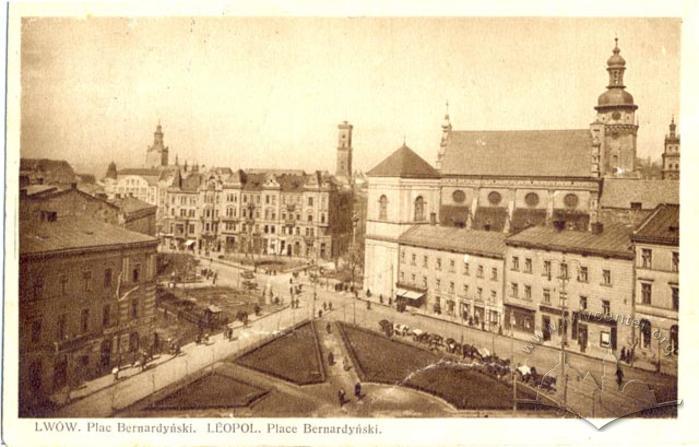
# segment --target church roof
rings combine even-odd
[[[601,208],[631,209],[631,203],[641,203],[641,209],[652,209],[661,203],[679,204],[679,180],[659,180],[624,178],[605,178],[602,187],[600,202]]]
[[[486,176],[571,177],[591,177],[591,164],[590,153],[592,142],[590,131],[586,128],[572,130],[524,130],[502,131],[450,131],[446,150],[441,163],[441,175]]]
[[[439,174],[432,166],[404,144],[398,149],[367,173],[367,177],[390,177],[413,178],[439,178]]]

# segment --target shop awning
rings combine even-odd
[[[405,298],[411,300],[418,300],[424,297],[424,293],[422,292],[410,291],[411,290],[402,289],[398,288],[396,291],[396,296],[401,298]]]
[[[192,239],[188,240],[185,243],[186,246],[191,246],[195,244],[197,242],[194,240],[190,240]]]

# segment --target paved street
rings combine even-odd
[[[350,397],[358,379],[353,369],[344,370],[341,363],[347,355],[335,329],[331,334],[325,333],[325,322],[336,320],[352,323],[377,330],[379,320],[386,319],[430,332],[436,333],[488,349],[502,357],[512,358],[514,362],[536,367],[541,374],[552,368],[551,374],[558,376],[560,355],[557,350],[537,345],[529,352],[524,351],[529,343],[421,315],[414,315],[408,312],[399,313],[395,309],[373,303],[369,311],[365,301],[354,299],[351,294],[332,291],[325,287],[317,286],[317,300],[313,301],[314,287],[302,273],[299,278],[304,284],[303,292],[299,296],[301,303],[298,309],[287,308],[253,322],[245,330],[236,322],[235,330],[236,340],[231,342],[224,340],[221,334],[212,337],[210,345],[191,344],[183,347],[183,354],[175,358],[163,359],[145,372],[131,375],[110,386],[113,381],[112,377],[104,377],[89,384],[87,388],[98,390],[60,409],[55,416],[83,416],[106,417],[187,376],[191,373],[211,365],[257,342],[318,312],[324,303],[332,303],[334,311],[330,314],[326,311],[320,323],[323,360],[327,364],[327,351],[332,350],[338,363],[327,368],[330,385],[327,389],[334,393],[342,387]],[[580,414],[611,415],[630,411],[635,407],[625,403],[624,395],[611,391],[615,367],[613,361],[605,362],[574,354],[569,354],[569,376],[568,403]],[[289,281],[291,274],[270,275],[257,274],[258,282],[264,288],[268,282],[275,294],[283,297],[285,305],[289,303]],[[671,378],[632,368],[625,368],[627,381],[639,380],[658,388],[671,386]],[[239,280],[239,269],[212,260],[211,265],[219,273],[217,285],[236,286]],[[588,372],[597,382],[585,377]]]

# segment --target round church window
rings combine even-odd
[[[532,208],[537,206],[538,205],[540,200],[538,194],[534,193],[535,192],[531,192],[525,195],[525,202],[527,206]]]
[[[462,190],[455,190],[452,195],[452,198],[454,202],[458,203],[462,203],[464,202],[466,197],[464,191]]]
[[[502,200],[502,197],[500,193],[496,191],[493,191],[488,194],[488,200],[491,205],[495,206],[499,205]]]
[[[577,207],[578,203],[579,200],[577,195],[570,193],[571,194],[567,194],[564,198],[564,203],[567,208],[573,209]]]
[[[622,117],[621,116],[620,112],[616,111],[614,113],[613,111],[612,117],[614,120],[618,120]]]

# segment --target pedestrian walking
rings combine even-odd
[[[328,364],[332,366],[333,364],[334,366],[334,356],[331,350],[328,354]]]
[[[328,310],[331,311],[332,311],[332,304],[330,301],[328,305]]]
[[[362,388],[361,383],[359,382],[357,382],[354,388],[354,392],[355,396],[358,400],[361,399],[362,395],[361,396]]]
[[[326,328],[328,334],[332,333],[331,332],[331,324],[329,323],[327,323]]]
[[[619,390],[621,390],[622,385],[624,376],[624,374],[620,366],[618,364],[617,366],[616,375],[616,379]]]
[[[114,379],[115,382],[119,380],[119,368],[120,367],[116,366],[112,369],[112,372]]]
[[[340,407],[342,407],[344,405],[345,401],[345,392],[343,389],[339,389],[341,390],[338,390],[338,398]]]
[[[629,363],[627,361],[627,359],[626,348],[624,347],[623,346],[620,353],[620,357],[621,361]]]
[[[318,311],[319,318],[322,318],[323,311],[321,310]]]

